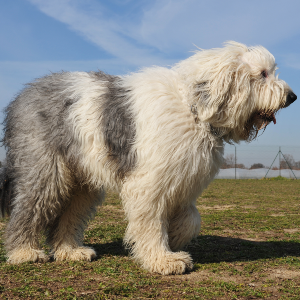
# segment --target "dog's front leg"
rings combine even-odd
[[[129,222],[125,237],[125,244],[131,248],[131,252],[134,258],[147,270],[165,275],[174,274],[181,274],[193,268],[192,260],[189,254],[185,252],[172,252],[169,246],[168,233],[168,205],[164,201],[163,197],[156,199],[148,195],[140,189],[140,190],[135,193],[129,192],[127,193],[123,190],[122,194],[125,212]]]
[[[197,237],[200,231],[201,219],[200,215],[194,203],[191,204],[177,209],[176,209],[174,214],[171,218],[169,224],[169,228],[168,232],[169,238],[169,243],[170,247],[173,251],[177,251],[181,249],[191,241],[191,239]]]

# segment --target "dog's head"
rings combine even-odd
[[[287,83],[279,79],[275,72],[277,68],[275,62],[274,56],[262,46],[252,47],[249,48],[242,44],[234,42],[228,42],[224,48],[198,51],[196,54],[186,60],[179,63],[175,68],[181,75],[188,87],[189,93],[189,104],[197,106],[197,112],[199,120],[210,124],[214,131],[219,133],[225,140],[237,142],[241,140],[250,140],[257,135],[258,130],[272,122],[276,123],[275,116],[279,109],[286,107],[296,100],[297,98]]]

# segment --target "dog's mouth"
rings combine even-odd
[[[266,129],[267,125],[269,125],[272,121],[275,125],[276,123],[276,119],[275,115],[277,111],[256,111],[251,117],[245,125],[243,135],[245,140],[250,141],[254,140],[257,136],[259,131],[263,129],[264,130]]]
[[[275,125],[276,123],[275,111],[261,111],[256,113],[255,112],[253,119],[255,126],[257,130],[260,130],[264,128],[269,124],[270,124],[272,121]]]

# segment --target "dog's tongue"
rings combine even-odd
[[[271,117],[272,117],[272,120],[275,125],[276,123],[276,118],[274,112]]]

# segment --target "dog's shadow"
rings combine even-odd
[[[300,242],[292,241],[254,241],[237,238],[235,238],[207,235],[202,236],[199,236],[190,243],[185,249],[187,251],[192,255],[194,263],[199,263],[203,264],[212,263],[228,262],[249,261],[264,259],[277,258],[289,256],[300,256]]]
[[[289,256],[300,256],[300,241],[254,241],[242,239],[209,235],[202,235],[192,240],[192,242],[182,250],[189,252],[192,256],[194,263],[206,264],[211,263],[229,262],[248,261],[263,259],[277,258]],[[88,244],[88,246],[92,246],[97,252],[97,260],[101,259],[102,256],[110,255],[117,256],[129,256],[129,251],[125,249],[122,238],[115,241],[103,244]]]
[[[103,256],[109,255],[116,256],[127,256],[129,255],[129,251],[124,247],[122,238],[121,239],[114,240],[116,241],[101,244],[97,243],[98,244],[93,244],[85,243],[85,245],[89,246],[95,249],[97,256],[96,260],[102,259],[100,258]]]

